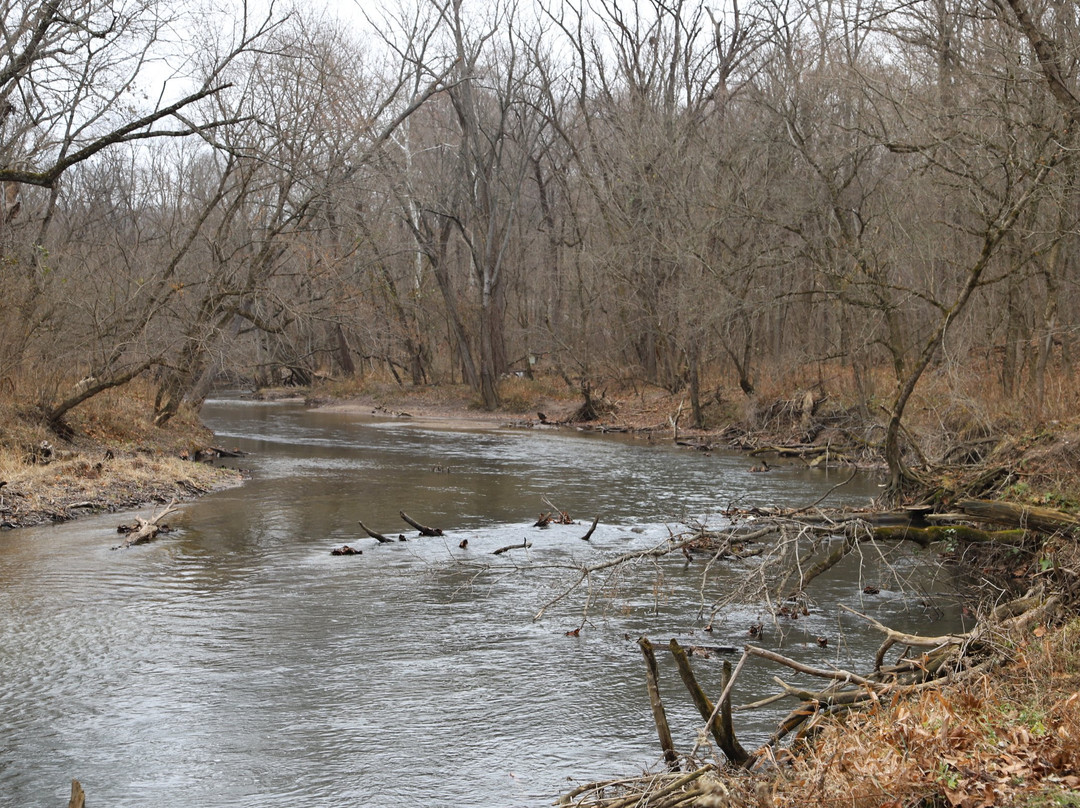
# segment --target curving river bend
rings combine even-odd
[[[0,804],[27,808],[64,805],[70,777],[81,779],[91,805],[134,808],[160,802],[198,806],[533,806],[549,804],[572,782],[635,772],[659,760],[635,637],[739,646],[763,613],[752,605],[726,612],[711,636],[700,631],[701,565],[673,558],[614,583],[613,594],[594,603],[579,638],[565,635],[582,622],[583,594],[567,596],[534,623],[534,614],[576,578],[573,566],[660,542],[687,517],[722,523],[719,511],[733,504],[809,504],[842,478],[791,466],[769,474],[750,474],[745,456],[700,454],[634,441],[550,432],[446,430],[278,404],[222,400],[207,403],[203,416],[224,444],[253,452],[239,463],[253,472],[251,482],[186,505],[175,532],[147,545],[115,552],[117,515],[0,534]],[[818,603],[845,602],[902,628],[943,631],[955,626],[955,610],[933,593],[950,587],[917,558],[896,560],[889,574],[917,581],[915,595],[894,593],[871,557],[814,583]],[[861,667],[878,642],[827,608],[788,626],[783,638],[769,626],[763,643],[816,663]],[[669,661],[661,656],[663,688],[677,748],[688,750],[700,725]],[[385,533],[403,532],[400,510],[447,530],[447,537],[378,546],[359,535],[357,520]],[[736,704],[772,693],[772,669],[748,664],[734,690]],[[784,710],[735,716],[745,746],[762,741]],[[583,524],[533,529],[545,496]],[[829,502],[867,502],[879,489],[869,477],[844,486]],[[720,663],[702,659],[696,666],[707,690],[714,690]],[[361,556],[331,557],[328,550],[348,541],[364,549]],[[527,538],[534,546],[495,557],[490,551]],[[602,522],[588,545],[579,539],[596,513]],[[881,595],[862,596],[864,580],[885,581]],[[815,636],[829,636],[829,648],[818,648]]]

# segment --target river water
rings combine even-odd
[[[748,567],[721,568],[703,589],[704,562],[672,556],[618,576],[595,576],[592,602],[581,589],[534,615],[575,580],[580,565],[658,544],[692,518],[722,526],[720,511],[732,505],[809,504],[847,475],[791,466],[756,475],[743,455],[698,453],[636,441],[556,432],[452,430],[277,404],[209,401],[203,415],[222,443],[252,452],[239,463],[252,472],[249,483],[184,506],[175,531],[151,544],[114,552],[118,515],[0,534],[0,804],[31,808],[64,804],[70,778],[80,778],[91,805],[124,808],[163,802],[197,806],[532,806],[549,804],[573,782],[632,773],[656,765],[660,754],[649,710],[637,637],[715,645],[746,643],[748,626],[765,621],[764,644],[818,665],[837,664],[864,670],[878,640],[832,607],[843,602],[901,628],[939,633],[956,627],[947,574],[926,558],[900,557],[885,565],[867,553],[813,586],[818,608],[796,623],[774,625],[754,603],[725,609],[707,635],[701,608],[746,576]],[[661,654],[662,683],[677,748],[692,748],[700,724],[666,654]],[[357,520],[386,534],[406,531],[398,510],[446,530],[446,536],[382,545],[361,536]],[[738,705],[771,694],[777,668],[751,662],[740,676],[732,696]],[[746,747],[762,742],[785,709],[736,715],[736,727]],[[875,479],[860,477],[834,494],[829,503],[866,503],[878,490]],[[532,528],[546,498],[578,519],[578,525]],[[705,688],[716,694],[720,661],[696,661]],[[363,555],[335,558],[329,551],[345,542],[363,548]],[[590,543],[579,540],[595,514],[601,521]],[[492,550],[528,540],[533,546],[494,556]],[[861,593],[867,580],[882,586],[878,596]]]

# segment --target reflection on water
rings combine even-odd
[[[609,583],[616,595],[594,605],[579,638],[564,633],[582,623],[582,595],[561,600],[537,623],[532,615],[576,578],[575,567],[617,552],[653,546],[691,516],[720,524],[719,511],[733,504],[809,504],[840,479],[821,471],[787,467],[770,474],[749,474],[746,457],[689,453],[646,443],[567,434],[508,431],[452,432],[278,405],[217,401],[203,413],[223,443],[249,450],[250,483],[185,506],[178,531],[150,545],[114,552],[116,516],[0,535],[0,794],[7,805],[62,805],[70,777],[80,778],[93,805],[134,808],[165,799],[195,806],[400,805],[525,806],[549,804],[572,776],[586,779],[637,771],[660,758],[644,689],[637,635],[739,646],[762,613],[752,605],[725,612],[711,636],[701,632],[701,566],[672,558]],[[871,599],[861,595],[860,576],[880,580],[879,559],[867,556],[814,587],[819,603],[844,602],[900,626],[924,629],[943,613],[887,589]],[[878,640],[825,608],[791,625],[783,645],[814,662],[861,666]],[[690,748],[699,723],[668,660],[660,658],[677,746]],[[446,530],[447,537],[381,545],[360,536],[357,521],[387,534],[405,531],[398,510]],[[749,664],[736,685],[735,701],[750,701],[773,690],[768,667]],[[738,717],[747,747],[765,738],[780,712]],[[533,529],[545,497],[585,524]],[[891,574],[914,576],[927,593],[949,583],[929,581],[925,566],[911,559],[896,561]],[[846,501],[864,503],[877,492],[873,480],[859,480],[841,490]],[[719,662],[697,662],[706,689],[716,690]],[[363,548],[362,556],[331,557],[328,550],[347,541]],[[490,551],[527,538],[534,546],[495,557]],[[596,513],[601,523],[588,544],[579,540]],[[722,577],[705,594],[710,601],[725,586]],[[820,634],[831,638],[825,650],[811,640]],[[774,628],[763,642],[780,641]]]

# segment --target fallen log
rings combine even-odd
[[[417,522],[403,511],[399,511],[399,514],[404,521],[420,532],[420,535],[427,537],[440,537],[444,535],[442,529],[428,527]]]
[[[358,521],[358,523],[361,528],[369,537],[374,539],[381,543],[393,543],[394,540],[372,530],[367,527],[362,521]]]
[[[538,520],[534,523],[533,527],[544,528],[548,527],[552,520],[552,514],[549,512],[540,514]]]
[[[149,520],[136,517],[136,524],[131,526],[120,525],[117,532],[127,533],[127,537],[122,544],[111,549],[127,548],[134,545],[149,542],[162,532],[168,532],[168,526],[160,522],[163,518],[177,511],[175,498],[168,505]]]
[[[1061,531],[1071,533],[1080,532],[1080,518],[1068,513],[1054,509],[996,501],[970,499],[958,501],[957,507],[968,516],[976,519],[1049,533]]]
[[[928,527],[874,527],[874,535],[875,539],[892,540],[909,540],[925,548],[936,542],[959,541],[967,543],[991,543],[1013,545],[1020,545],[1029,537],[1029,531],[1022,529],[1013,529],[993,531],[987,531],[964,525],[937,525]]]

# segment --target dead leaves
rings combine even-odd
[[[984,808],[1012,804],[1048,788],[1080,788],[1080,725],[1080,691],[1052,701],[1043,700],[1049,690],[1028,672],[1025,677],[1026,694],[1019,694],[1003,678],[987,676],[962,688],[926,693],[920,699],[884,705],[873,714],[853,715],[822,728],[812,749],[791,761],[785,787],[777,794],[777,807],[812,804],[892,808],[930,799],[950,808]]]

